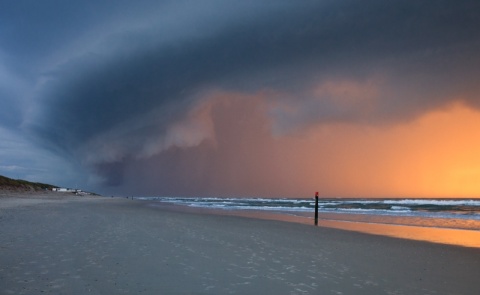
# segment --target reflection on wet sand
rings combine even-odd
[[[378,222],[385,216],[356,216],[348,215],[348,218],[356,219],[371,220],[379,223],[356,221],[334,220],[328,218],[334,216],[327,214],[321,214],[318,226],[340,229],[378,235],[388,236],[398,238],[422,241],[452,245],[468,247],[480,248],[480,231],[476,230],[455,229],[426,226],[399,225],[393,224],[383,224]],[[211,214],[228,215],[271,220],[276,220],[306,224],[314,226],[312,217],[274,212],[269,212],[250,210],[220,210],[201,208],[195,208],[184,206],[165,204],[151,203],[151,206],[160,206],[174,210]],[[345,218],[346,215],[336,214],[336,218]],[[384,222],[392,222],[387,217]],[[433,219],[429,224],[436,224]],[[441,220],[436,220],[442,223],[446,223]],[[400,222],[406,222],[405,219]]]
[[[346,230],[356,231],[366,233],[408,239],[460,246],[480,248],[480,231],[470,230],[447,229],[443,228],[419,227],[413,226],[365,223],[343,221],[321,220],[318,225],[322,226]]]
[[[318,225],[320,226],[339,229],[392,237],[452,245],[470,247],[480,248],[480,231],[475,230],[453,229],[446,228],[426,227],[375,223],[371,223],[354,221],[347,221],[320,219]],[[256,218],[294,222],[313,225],[313,219],[308,217],[290,215],[288,214],[279,214],[267,212],[243,211],[228,211],[228,215],[233,215]]]
[[[460,246],[480,248],[480,231],[474,230],[455,229],[404,225],[373,223],[353,221],[347,221],[320,219],[318,225],[320,226],[353,231],[371,234],[387,236],[398,238],[408,239]],[[267,212],[245,211],[228,211],[228,214],[247,217],[294,222],[313,225],[313,219],[308,217],[289,215],[291,214],[279,214]]]
[[[320,226],[339,229],[398,238],[415,240],[459,246],[480,248],[480,231],[476,230],[452,229],[447,228],[425,227],[405,225],[386,224],[351,221],[347,221],[320,219],[318,225]],[[254,217],[266,219],[272,219],[313,225],[313,219],[311,218],[290,215],[259,212],[235,212],[234,215],[239,215],[247,217]]]

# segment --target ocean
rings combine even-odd
[[[319,198],[319,225],[324,226],[396,237],[480,248],[480,199],[357,199]],[[172,197],[146,197],[137,199],[152,201],[167,204],[179,205],[188,207],[221,212],[228,214],[281,220],[313,224],[315,202],[314,198],[305,199],[281,198],[210,198],[206,197],[198,198]]]
[[[327,219],[365,222],[424,226],[446,228],[480,230],[480,199],[325,199],[319,198],[319,205],[320,218]],[[313,220],[315,199],[269,198],[192,198],[170,197],[150,197],[145,199],[191,207],[228,210],[268,211],[280,214],[285,214],[308,218],[310,215]]]

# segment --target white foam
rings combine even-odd
[[[418,199],[405,199],[401,200],[384,200],[383,203],[388,204],[396,204],[417,205],[438,205],[443,206],[454,205],[452,206],[459,205],[476,206],[480,206],[480,200],[438,200]]]
[[[399,211],[406,212],[410,212],[411,210],[410,208],[402,206],[391,206],[391,208],[390,209],[398,212]]]
[[[427,217],[452,216],[476,220],[480,219],[480,215],[476,206],[480,206],[480,200],[467,200],[463,199],[459,200],[419,199],[400,199],[396,200],[390,199],[367,200],[363,199],[354,200],[328,199],[320,199],[319,206],[320,212],[328,212],[358,214],[392,215],[407,216],[420,216]],[[249,210],[272,211],[297,212],[313,212],[315,202],[312,202],[312,198],[304,199],[270,198],[230,198],[209,197],[205,198],[197,197],[156,197],[154,198],[140,198],[138,199],[158,200],[164,202],[203,208],[212,208],[228,210]],[[467,211],[449,212],[448,206],[462,206],[471,207],[473,211]],[[428,205],[434,208],[431,212],[415,210],[415,206]],[[440,211],[436,210],[434,206],[446,206],[447,208],[439,208]],[[340,205],[346,205],[353,208],[344,208]],[[374,208],[378,206],[383,208]]]

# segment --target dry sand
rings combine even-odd
[[[166,207],[152,206],[149,202],[114,198],[55,196],[0,197],[0,294],[370,294],[480,294],[480,250],[384,237],[279,221],[172,211]]]

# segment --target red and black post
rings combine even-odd
[[[318,226],[318,204],[319,198],[318,194],[320,193],[316,192],[315,193],[315,217],[314,222],[315,226]]]

